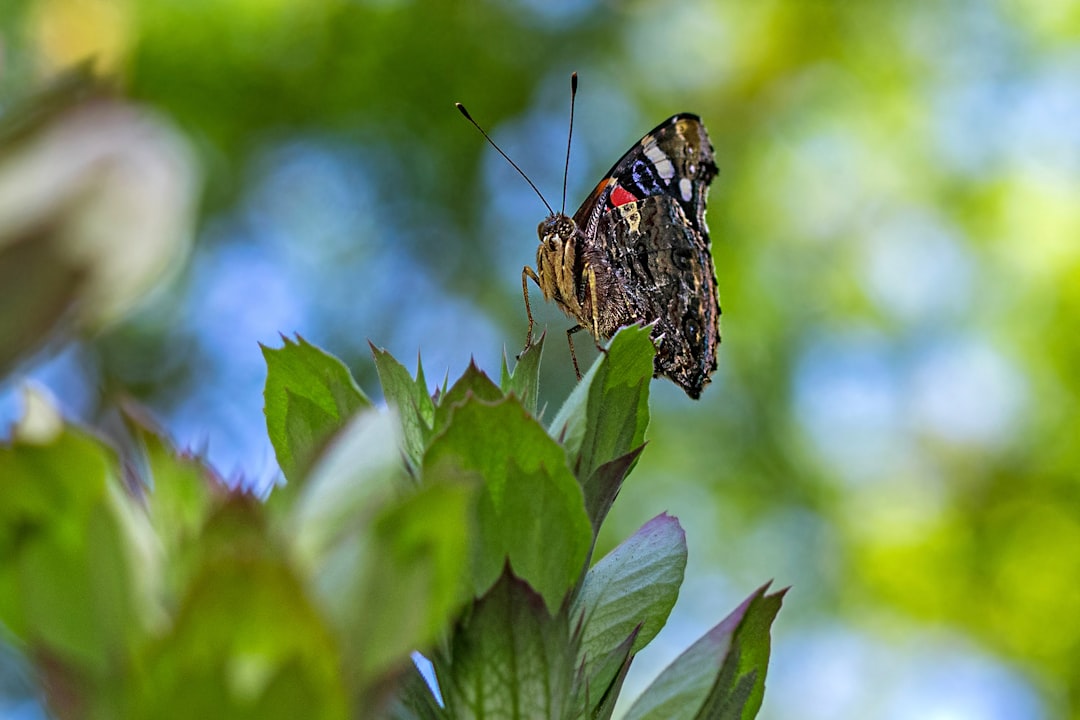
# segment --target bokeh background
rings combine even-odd
[[[8,140],[0,168],[0,341],[9,373],[0,386],[0,426],[18,415],[19,383],[29,379],[49,388],[69,417],[100,425],[123,396],[148,404],[178,444],[204,454],[232,481],[266,488],[278,475],[261,416],[264,365],[258,346],[295,332],[345,359],[369,394],[378,395],[368,340],[409,362],[420,351],[428,379],[457,376],[472,358],[490,373],[525,340],[519,271],[533,259],[542,203],[452,107],[460,100],[557,206],[560,201],[571,70],[581,75],[566,207],[571,211],[617,157],[661,119],[681,110],[701,114],[711,134],[721,172],[710,196],[709,219],[724,314],[718,373],[698,403],[664,380],[654,383],[649,447],[617,502],[601,539],[607,548],[665,509],[682,519],[691,551],[686,585],[667,629],[634,663],[628,696],[759,584],[792,585],[776,627],[764,718],[913,718],[1017,720],[1080,717],[1080,6],[1071,0],[829,2],[785,0],[423,2],[404,0],[5,0],[0,7],[0,113],[65,69],[90,57],[121,95],[65,114],[62,129]],[[542,379],[550,417],[575,380],[562,336],[568,321],[533,294],[538,320],[550,328]],[[24,667],[7,651],[0,653],[0,716],[36,717]],[[91,258],[63,243],[37,254],[47,235],[32,219],[63,214],[98,240]],[[84,218],[80,202],[100,190],[108,212]]]

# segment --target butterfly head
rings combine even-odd
[[[579,262],[577,244],[577,225],[572,218],[562,213],[552,213],[538,225],[539,245],[537,251],[537,268],[538,283],[546,299],[557,301],[571,316],[577,316],[580,311],[577,301],[577,283],[579,272]]]
[[[538,229],[538,235],[542,246],[555,246],[573,238],[577,229],[575,221],[563,213],[553,213],[540,222]]]

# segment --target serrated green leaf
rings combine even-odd
[[[423,369],[421,357],[419,350],[417,351],[417,367],[415,383],[418,390],[422,392],[421,413],[426,422],[430,423],[434,407],[434,403],[428,389]]]
[[[566,464],[565,453],[513,396],[489,404],[473,396],[457,406],[445,431],[433,441],[424,460],[424,478],[474,473],[482,482],[477,511],[478,535],[473,579],[477,594],[482,594],[501,576],[507,558],[515,573],[540,593],[553,614],[570,588],[577,582],[591,545],[592,533],[580,488]]]
[[[518,718],[561,720],[565,715],[573,672],[573,651],[565,613],[549,614],[544,601],[531,587],[507,570],[489,592],[479,599],[455,632],[450,644],[448,657],[436,657],[434,664],[448,715],[457,718],[513,719]]]
[[[586,497],[602,497],[610,494],[607,489],[598,489],[591,486],[604,483],[604,478],[596,474],[599,468],[627,455],[642,445],[649,418],[648,406],[649,386],[653,373],[653,358],[655,354],[649,328],[635,325],[619,330],[569,397],[550,426],[551,434],[562,442],[567,449],[575,474],[585,490]],[[590,507],[590,518],[598,528],[603,515],[595,514],[602,506]]]
[[[308,343],[298,336],[296,343],[284,337],[284,346],[278,350],[261,346],[268,369],[264,395],[268,433],[281,469],[290,483],[299,483],[325,443],[357,410],[372,405],[357,385],[345,365],[335,357]]]
[[[663,513],[651,520],[592,567],[588,572],[571,609],[571,618],[582,621],[582,638],[579,661],[587,666],[596,659],[605,657],[631,634],[637,632],[632,652],[637,652],[651,641],[663,627],[676,601],[685,571],[687,552],[684,533],[676,518]]]
[[[415,381],[405,367],[387,351],[369,343],[387,404],[395,408],[398,412],[403,431],[403,447],[411,467],[419,467],[426,446],[432,434],[435,420],[435,405],[428,391],[419,356],[417,362],[417,376]]]
[[[529,413],[535,416],[537,409],[539,378],[539,370],[546,330],[545,330],[534,343],[524,350],[517,358],[516,364],[512,373],[508,369],[508,365],[505,350],[503,354],[500,386],[504,392],[515,394],[520,400]]]
[[[667,720],[749,720],[755,716],[761,705],[768,662],[771,624],[780,608],[784,591],[766,596],[767,584],[756,591],[725,619],[707,633],[666,668],[632,706],[626,716],[626,720],[660,719]]]
[[[439,433],[445,429],[455,408],[471,396],[481,400],[491,402],[501,400],[504,396],[503,391],[482,371],[471,360],[469,365],[461,376],[440,398],[435,410],[434,432]]]

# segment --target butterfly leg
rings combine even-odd
[[[531,347],[534,327],[534,321],[529,300],[527,280],[531,278],[540,288],[540,281],[535,271],[530,266],[524,266],[522,273],[522,284],[523,294],[528,320],[528,327],[526,343],[522,353],[526,350]]]
[[[566,332],[572,361],[578,381],[582,380],[582,375],[580,371],[572,337],[573,334],[585,328],[579,324],[569,328]]]
[[[606,348],[602,347],[599,342],[600,337],[597,286],[595,271],[591,265],[587,265],[584,272],[588,286],[591,303],[592,325],[591,329],[597,349],[603,353],[607,353]],[[573,342],[572,335],[581,330],[586,329],[586,325],[578,324],[567,330],[567,337],[573,364],[578,381],[582,378]]]
[[[606,354],[608,350],[601,344],[600,339],[598,301],[597,287],[595,271],[591,266],[587,266],[586,272],[590,295],[592,312],[592,332],[597,351]]]

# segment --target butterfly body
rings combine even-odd
[[[653,324],[652,337],[657,347],[655,374],[669,377],[696,399],[716,367],[720,311],[705,212],[707,187],[717,173],[712,146],[698,116],[680,113],[663,122],[630,149],[609,171],[573,216],[555,212],[540,223],[536,272],[527,267],[523,270],[523,288],[531,276],[545,297],[578,323],[569,333],[584,328],[598,341],[610,338],[618,328],[638,322]]]

